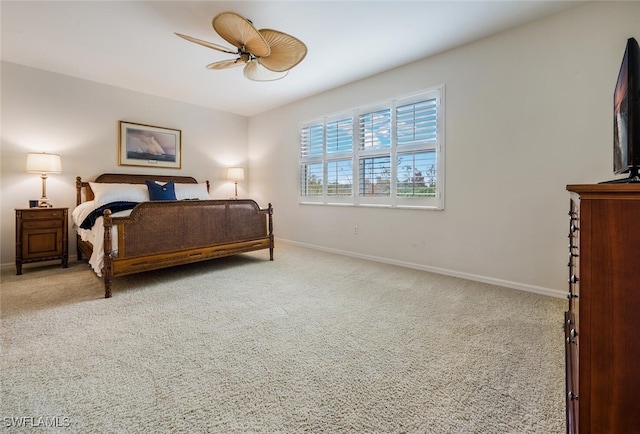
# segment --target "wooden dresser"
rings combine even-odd
[[[565,316],[567,433],[624,434],[640,433],[640,400],[636,394],[640,392],[640,184],[598,184],[594,185],[569,185],[566,189],[570,192],[569,259],[569,280],[568,309]]]
[[[23,263],[60,259],[64,268],[68,267],[68,208],[31,208],[27,209],[16,209],[16,274],[21,275]]]

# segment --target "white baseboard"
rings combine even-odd
[[[48,261],[32,262],[26,263],[22,265],[23,270],[34,267],[57,264],[61,264],[61,259],[53,259],[55,260]],[[0,269],[3,273],[11,271],[15,272],[16,267],[15,262],[0,264]],[[77,255],[72,255],[70,254],[68,258],[68,263],[70,264],[73,262],[77,261]]]
[[[553,289],[526,284],[467,273],[457,271],[397,260],[336,249],[309,244],[278,238],[275,241],[311,249],[377,262],[430,272],[494,285],[549,296],[560,298],[566,298],[566,292]],[[11,268],[15,268],[15,263],[8,263],[0,266],[3,272]],[[74,261],[78,259],[70,255],[69,262]],[[29,264],[25,264],[24,267]]]
[[[377,262],[430,272],[494,285],[549,296],[560,298],[566,298],[566,292],[553,289],[526,284],[483,276],[430,266],[386,258],[330,248],[309,244],[284,239],[276,238],[276,241],[311,249]]]

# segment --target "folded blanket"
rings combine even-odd
[[[80,226],[80,228],[85,229],[91,229],[99,217],[103,216],[104,210],[109,209],[113,213],[121,211],[133,209],[139,202],[135,202],[120,201],[116,202],[112,202],[101,206],[92,211],[83,221]]]

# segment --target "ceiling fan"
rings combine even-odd
[[[281,79],[287,75],[288,71],[301,62],[307,54],[307,47],[303,42],[292,36],[282,32],[270,29],[256,29],[251,21],[233,12],[224,12],[214,17],[212,23],[214,30],[225,40],[237,48],[236,50],[179,33],[174,33],[179,37],[206,47],[223,52],[237,55],[237,58],[219,61],[206,65],[210,69],[225,69],[244,65],[243,72],[246,78],[256,81],[269,81]]]

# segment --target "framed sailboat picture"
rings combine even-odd
[[[118,164],[122,166],[136,166],[170,168],[181,169],[181,130],[120,121]]]

